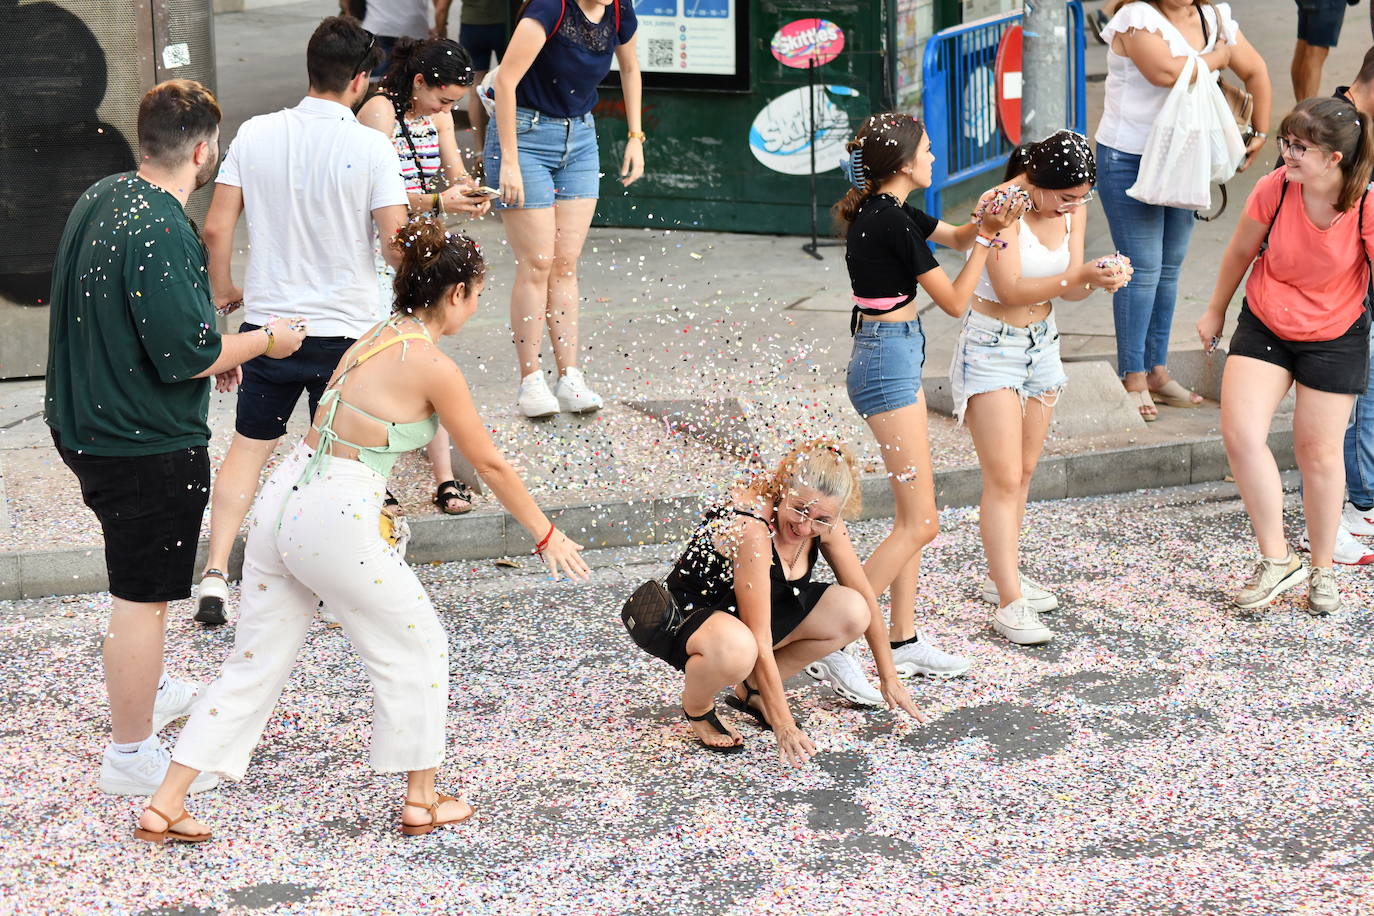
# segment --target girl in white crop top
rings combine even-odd
[[[1053,637],[1037,614],[1057,607],[1055,596],[1019,573],[1019,542],[1030,481],[1043,446],[1058,396],[1066,383],[1051,304],[1053,299],[1081,300],[1097,289],[1116,290],[1130,278],[1128,261],[1084,262],[1084,242],[1096,173],[1091,147],[1083,136],[1063,130],[1040,143],[1023,145],[1013,152],[1001,190],[1016,186],[1028,193],[1031,208],[1020,222],[1001,232],[1008,245],[987,260],[953,354],[950,376],[956,416],[970,427],[982,471],[981,532],[990,575],[980,589],[985,599],[997,606],[992,626],[1013,644],[1043,644]]]

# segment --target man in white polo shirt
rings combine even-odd
[[[407,199],[394,148],[384,135],[359,123],[352,112],[368,91],[368,74],[381,56],[374,36],[348,17],[328,17],[317,27],[306,49],[310,91],[298,106],[253,118],[242,125],[221,168],[203,234],[209,253],[210,278],[217,306],[225,312],[241,301],[245,311],[241,331],[251,330],[280,315],[308,318],[309,335],[295,355],[283,360],[256,360],[244,365],[238,397],[235,437],[215,481],[211,502],[211,533],[207,568],[201,582],[196,620],[213,625],[225,623],[228,556],[255,494],[260,474],[304,391],[312,414],[341,356],[357,338],[386,316],[390,303],[381,300],[373,254],[374,231],[387,241],[406,223]],[[230,269],[233,231],[241,213],[246,216],[250,251],[243,289],[234,284]],[[400,253],[384,243],[381,253],[392,266],[399,265]]]

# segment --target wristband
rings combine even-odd
[[[542,551],[546,548],[552,537],[556,527],[551,523],[549,531],[542,540],[534,546],[533,553],[537,555],[542,555]]]
[[[261,329],[267,334],[267,344],[263,355],[265,356],[270,355],[275,341],[275,337],[274,332],[270,324],[264,324]]]
[[[996,249],[1000,250],[1006,248],[1007,243],[1003,240],[994,236],[989,236],[979,233],[975,238],[975,243],[991,250]]]
[[[646,141],[646,134],[642,131],[632,131],[634,130],[628,132],[628,139],[636,139],[642,142]]]

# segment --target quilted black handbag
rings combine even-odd
[[[668,660],[670,648],[675,637],[682,626],[684,618],[674,599],[663,583],[656,579],[651,579],[639,586],[625,603],[621,615],[622,621],[634,642],[645,651],[658,658]]]

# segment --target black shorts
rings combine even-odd
[[[486,71],[492,68],[492,58],[494,54],[498,63],[505,49],[509,35],[505,24],[461,24],[458,41],[471,57],[473,70]]]
[[[257,357],[243,364],[243,379],[239,388],[235,429],[240,435],[257,440],[275,440],[285,433],[288,419],[299,401],[302,392],[308,393],[308,405],[311,418],[341,357],[356,340],[348,337],[307,337],[297,351],[284,359]],[[260,325],[244,323],[240,326],[240,333],[258,329]]]
[[[1296,0],[1298,9],[1297,38],[1312,46],[1331,48],[1336,47],[1342,27],[1347,5],[1346,0]]]
[[[809,582],[792,590],[793,594],[784,599],[774,599],[772,605],[771,625],[772,639],[775,646],[784,640],[795,630],[817,605],[826,591],[834,583],[822,582]],[[737,609],[733,606],[722,608],[701,608],[692,612],[673,641],[667,661],[679,670],[684,670],[689,657],[686,646],[692,635],[715,613],[727,613],[738,617]]]
[[[1367,391],[1370,353],[1369,330],[1369,312],[1365,310],[1346,332],[1336,339],[1325,341],[1288,341],[1274,334],[1248,307],[1248,302],[1242,309],[1230,344],[1229,355],[1250,357],[1282,367],[1291,374],[1296,382],[1309,388],[1329,393],[1362,395]]]
[[[110,592],[118,598],[142,604],[190,598],[202,519],[210,491],[210,468],[207,447],[200,446],[147,456],[111,457],[77,453],[65,447],[53,430],[53,440],[62,459],[77,477],[85,504],[95,513],[102,527]]]

